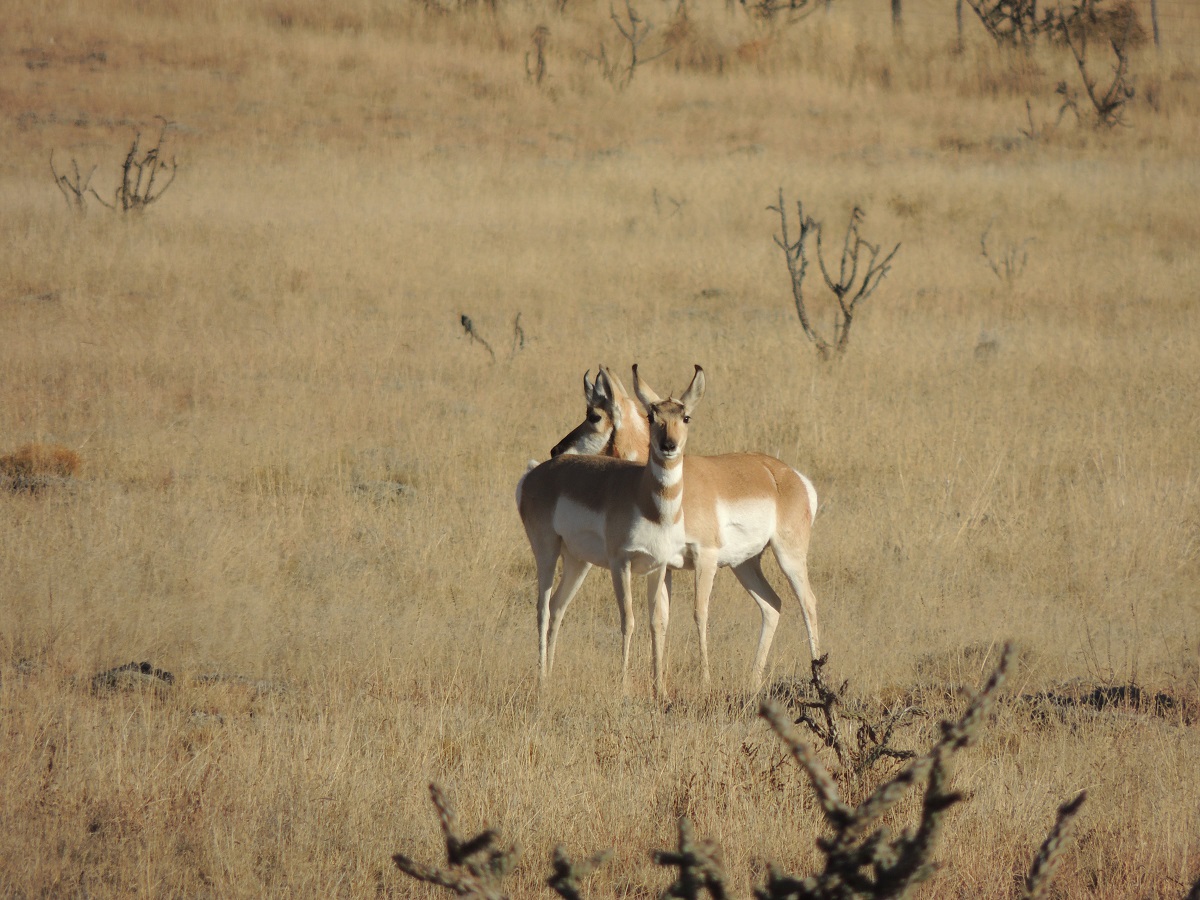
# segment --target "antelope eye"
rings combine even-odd
[[[599,422],[601,417],[598,413],[593,410],[589,410],[586,417],[587,421],[593,424]]]
[[[686,415],[684,416],[683,417],[683,421],[685,424],[690,423],[690,416]]]

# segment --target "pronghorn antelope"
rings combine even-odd
[[[760,561],[769,545],[800,604],[807,629],[812,659],[819,657],[816,599],[808,581],[807,556],[813,520],[817,509],[817,496],[811,481],[778,459],[758,453],[736,453],[710,457],[690,456],[685,459],[683,516],[686,544],[683,568],[695,568],[696,596],[695,616],[704,681],[710,679],[706,633],[709,601],[716,567],[729,566],[759,607],[762,619],[753,672],[754,687],[759,687],[778,622],[781,599],[764,576]],[[603,366],[590,387],[585,374],[585,399],[588,405],[587,418],[551,451],[553,456],[577,453],[626,454],[633,458],[646,452],[645,425],[619,379]]]
[[[592,565],[604,565],[611,573],[621,618],[622,640],[622,686],[627,689],[629,656],[634,626],[631,589],[631,575],[646,575],[656,696],[663,696],[665,633],[668,611],[663,584],[668,566],[681,567],[685,564],[683,456],[691,413],[705,391],[704,373],[699,365],[688,388],[679,399],[662,399],[640,379],[634,366],[634,390],[647,411],[649,456],[645,463],[595,456],[561,454],[529,470],[517,485],[516,502],[536,561],[538,586],[539,661],[541,677],[546,680],[552,669],[557,633],[563,615]],[[562,577],[552,592],[558,557],[563,559]]]

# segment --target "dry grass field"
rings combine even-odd
[[[372,0],[4,3],[0,48],[0,457],[0,644],[0,896],[445,896],[398,873],[393,852],[436,863],[442,849],[427,784],[443,784],[470,834],[490,825],[525,851],[506,887],[514,897],[542,897],[555,843],[576,857],[611,846],[615,856],[586,883],[590,897],[657,897],[671,879],[648,854],[674,845],[678,816],[721,845],[736,893],[748,898],[772,861],[799,875],[814,870],[824,824],[807,783],[746,694],[758,612],[729,572],[718,573],[710,625],[713,684],[699,685],[690,579],[676,578],[668,706],[651,700],[645,604],[639,602],[632,693],[621,696],[618,621],[608,577],[593,572],[566,619],[553,682],[538,690],[533,561],[512,501],[518,476],[582,418],[581,374],[605,362],[626,378],[634,362],[658,391],[681,390],[699,362],[710,386],[692,424],[689,453],[764,450],[809,474],[822,498],[809,560],[832,677],[869,710],[911,703],[924,711],[895,744],[923,751],[1013,642],[1016,664],[981,742],[961,756],[953,785],[968,797],[951,812],[924,897],[1014,897],[1061,801],[1089,795],[1055,882],[1056,897],[1183,897],[1200,870],[1200,15],[1186,0],[1158,0],[1163,42],[1130,51],[1136,89],[1121,128],[1096,128],[1071,55],[1042,41],[1028,53],[999,51],[967,8],[961,49],[950,2],[908,0],[899,36],[882,0],[838,0],[801,23],[764,23],[713,0],[638,0],[651,30],[632,80],[616,86],[597,57],[619,62],[622,41],[602,0],[499,0],[495,6]],[[837,236],[858,204],[867,240],[900,247],[891,273],[859,315],[845,357],[821,363],[795,318],[772,205],[781,190]],[[178,177],[143,214],[69,206],[50,172],[79,172],[110,203],[134,134],[153,142],[163,116]],[[796,602],[788,595],[767,674],[776,687],[808,677],[808,647]],[[134,659],[172,672],[164,681],[91,677]],[[807,285],[817,324],[827,329],[833,307],[814,267]],[[531,79],[536,26],[547,26],[542,84]],[[1084,113],[1054,124],[1062,80]],[[986,231],[993,262],[1011,254],[1018,270],[1001,279],[980,252]],[[1106,85],[1113,60],[1093,44],[1092,71]],[[851,795],[897,771],[883,763]],[[59,460],[36,481],[19,467]],[[910,802],[891,817],[902,827],[918,814]],[[464,334],[463,313],[493,352]]]

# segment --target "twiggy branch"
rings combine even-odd
[[[504,850],[493,847],[498,837],[494,831],[487,830],[465,841],[457,835],[455,813],[437,784],[431,783],[429,787],[431,798],[438,812],[446,849],[447,866],[443,869],[426,866],[400,853],[395,854],[392,858],[397,868],[416,880],[447,888],[459,896],[480,900],[507,900],[507,895],[499,888],[499,882],[510,872],[520,855],[520,848],[515,844]]]
[[[715,900],[728,900],[729,895],[720,847],[711,841],[696,839],[691,821],[682,817],[678,822],[678,851],[653,851],[652,857],[656,865],[679,868],[679,875],[675,882],[664,892],[663,897],[678,898],[682,900],[698,900],[701,891],[706,891]]]
[[[70,206],[81,214],[86,212],[84,200],[87,194],[91,194],[102,203],[105,203],[90,185],[91,180],[98,167],[94,165],[88,173],[86,178],[82,177],[76,159],[71,160],[73,175],[61,174],[55,168],[53,150],[50,154],[50,167],[57,186]]]
[[[510,354],[510,358],[514,357],[519,352],[525,349],[527,343],[527,339],[525,331],[521,321],[522,314],[519,311],[514,318],[513,327],[513,337],[512,348]]]
[[[865,215],[858,206],[853,209],[843,242],[836,279],[827,264],[822,240],[823,228],[820,223],[805,215],[801,201],[797,201],[800,235],[793,243],[788,236],[788,218],[780,188],[778,205],[767,207],[780,215],[780,234],[774,237],[775,242],[785,253],[792,289],[793,298],[802,327],[822,359],[827,360],[835,353],[844,353],[848,344],[850,329],[858,304],[869,298],[890,271],[892,261],[901,246],[898,242],[881,260],[881,248],[863,239],[858,228]],[[837,300],[838,309],[835,315],[833,342],[826,340],[812,326],[803,295],[803,282],[808,266],[806,238],[816,231],[818,264],[826,284]],[[859,275],[865,263],[865,274]]]
[[[980,240],[981,254],[995,275],[1002,281],[1011,286],[1015,280],[1024,270],[1027,263],[1028,256],[1026,248],[1030,241],[1028,239],[1018,244],[1009,245],[996,259],[988,246],[988,239],[994,224],[994,219],[982,234]]]
[[[116,192],[117,203],[124,212],[139,211],[158,200],[173,183],[177,173],[177,161],[173,156],[169,162],[162,158],[163,146],[167,131],[175,124],[160,116],[161,126],[156,143],[139,157],[141,133],[136,134],[122,166],[122,181]],[[166,178],[165,183],[157,183],[161,175]]]
[[[768,206],[768,210],[777,212],[780,218],[780,234],[774,237],[775,243],[784,251],[791,284],[793,299],[799,320],[806,336],[815,346],[820,357],[826,361],[830,358],[833,347],[816,332],[810,321],[803,293],[803,284],[808,264],[806,244],[809,233],[819,227],[818,222],[804,214],[803,203],[800,199],[796,202],[800,234],[794,242],[789,239],[787,210],[784,201],[782,188],[780,188],[777,206]]]
[[[1087,57],[1087,28],[1073,29],[1068,22],[1061,27],[1061,35],[1076,62],[1084,87],[1096,113],[1098,124],[1109,128],[1126,124],[1123,116],[1126,103],[1135,96],[1135,88],[1127,82],[1128,60],[1123,41],[1110,40],[1109,44],[1117,58],[1112,80],[1107,88],[1101,91],[1095,77],[1089,73]]]
[[[480,343],[487,351],[494,362],[496,358],[495,352],[490,345],[476,330],[470,317],[464,313],[460,315],[460,324],[471,341]]]
[[[653,29],[653,24],[643,18],[632,4],[632,0],[625,0],[624,15],[619,15],[614,7],[610,6],[610,17],[629,49],[629,61],[627,66],[622,70],[616,62],[610,62],[605,45],[601,44],[598,56],[588,56],[599,64],[603,76],[617,88],[624,88],[632,81],[638,67],[655,60],[669,53],[673,49],[670,45],[649,56],[641,56],[641,48]]]
[[[597,868],[607,862],[614,855],[612,850],[601,851],[582,861],[571,861],[567,856],[564,848],[560,845],[555,848],[553,860],[553,873],[547,881],[548,886],[566,900],[583,900],[579,890],[579,881],[588,876]]]
[[[852,212],[845,235],[839,267],[839,277],[835,280],[830,274],[825,261],[822,239],[822,229],[818,225],[817,234],[818,260],[821,271],[828,288],[835,294],[842,315],[835,323],[835,349],[840,353],[844,351],[848,341],[850,328],[858,302],[867,300],[890,271],[892,260],[900,247],[899,243],[880,261],[881,248],[864,240],[859,233],[859,225],[865,214],[857,205]],[[870,255],[866,262],[866,274],[858,281],[860,257],[864,248]]]
[[[1026,880],[1022,900],[1038,900],[1046,896],[1065,847],[1069,842],[1075,827],[1076,819],[1086,798],[1086,791],[1082,791],[1073,799],[1060,806],[1055,824],[1036,855]]]
[[[1011,649],[1006,647],[996,671],[956,723],[942,723],[942,737],[928,753],[912,762],[903,772],[879,787],[855,809],[841,801],[836,785],[809,747],[798,736],[780,707],[771,700],[764,701],[761,712],[791,751],[808,776],[834,835],[817,842],[826,859],[823,872],[801,881],[772,869],[766,888],[755,894],[762,900],[781,898],[824,898],[834,896],[898,897],[933,873],[932,855],[947,810],[964,798],[948,789],[952,755],[975,742],[1011,659]],[[926,783],[918,828],[896,835],[878,822],[915,784]]]

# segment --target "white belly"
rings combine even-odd
[[[614,535],[611,546],[606,529],[607,525],[604,513],[589,508],[564,496],[556,503],[553,516],[553,527],[571,555],[595,565],[607,568],[615,561],[628,559],[634,574],[642,575],[662,565],[667,565],[678,568],[684,566],[685,534],[682,522],[666,527],[637,516],[626,534]]]
[[[716,509],[721,543],[718,559],[719,566],[735,566],[762,553],[775,531],[777,506],[773,500],[751,499],[728,502],[718,501]]]

